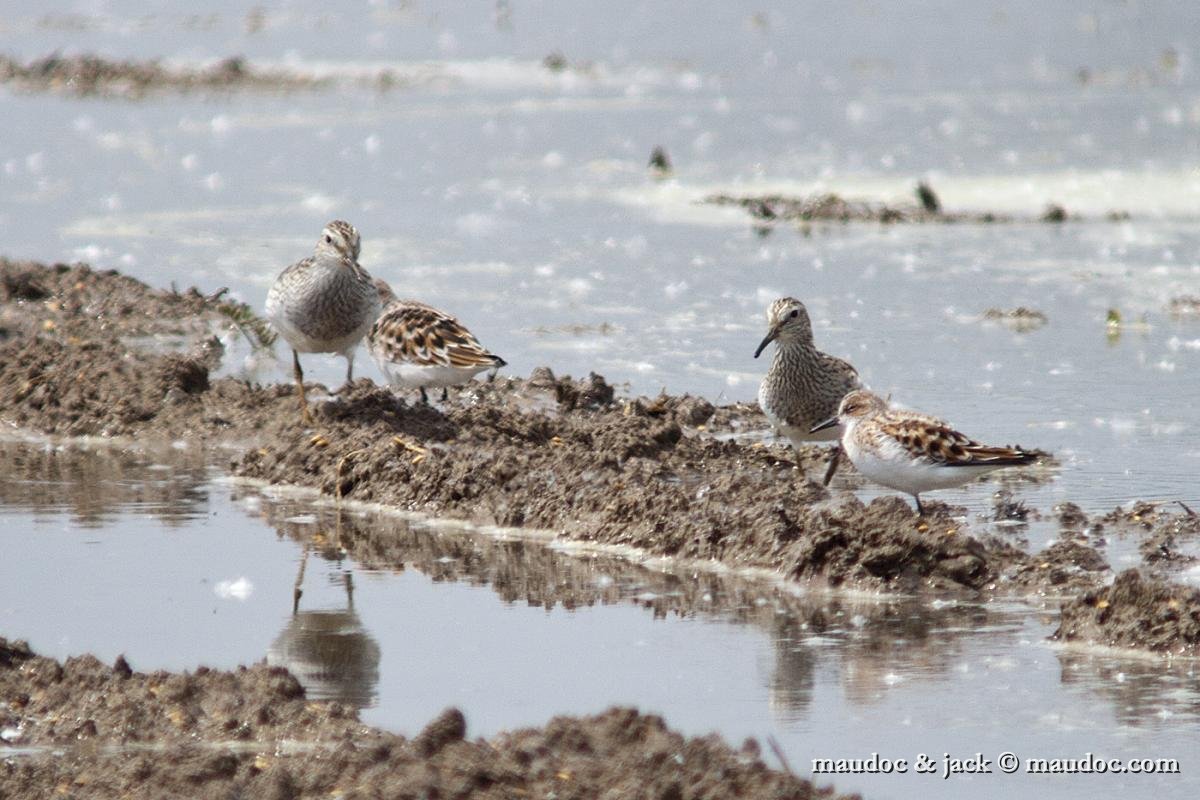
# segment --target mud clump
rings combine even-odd
[[[223,291],[205,295],[194,288],[185,291],[153,290],[142,282],[112,270],[95,270],[84,264],[56,264],[49,266],[38,263],[0,258],[0,286],[4,287],[5,296],[0,296],[0,320],[22,333],[46,334],[63,340],[158,337],[200,337],[211,334],[214,328],[226,329],[235,324],[235,318],[244,316],[250,311],[245,304],[222,299]]]
[[[463,741],[466,733],[466,721],[462,712],[456,708],[449,708],[429,723],[413,740],[413,748],[423,757],[428,757],[436,754],[452,743]]]
[[[916,190],[916,195],[923,209],[927,212],[933,214],[940,214],[942,210],[941,201],[931,186],[923,181],[918,183]]]
[[[1022,306],[1014,309],[1008,309],[988,308],[983,315],[984,320],[994,321],[1004,325],[1018,332],[1026,332],[1038,329],[1046,325],[1048,318],[1046,314],[1038,310]]]
[[[569,376],[555,381],[555,390],[557,402],[563,411],[572,411],[578,409],[587,409],[592,410],[611,405],[614,400],[615,392],[613,387],[609,386],[603,377],[593,372],[587,379],[577,382],[572,381]]]
[[[1160,576],[1167,576],[1200,560],[1195,554],[1197,542],[1200,538],[1200,515],[1181,502],[1171,503],[1154,503],[1139,501],[1126,508],[1117,508],[1102,518],[1101,524],[1116,535],[1131,536],[1138,538],[1138,548],[1145,564]],[[1180,545],[1188,545],[1189,553]]]
[[[42,797],[62,793],[81,799],[120,797],[329,797],[350,785],[363,796],[494,798],[520,796],[549,797],[641,796],[787,798],[835,797],[833,791],[767,767],[753,752],[735,751],[715,736],[688,739],[668,729],[661,718],[618,707],[591,717],[556,717],[541,728],[513,731],[486,740],[466,740],[466,720],[456,708],[445,711],[412,740],[362,725],[353,710],[332,701],[308,701],[297,680],[284,670],[260,665],[228,671],[201,668],[192,673],[137,673],[121,660],[112,668],[87,655],[61,663],[33,654],[25,644],[0,638],[0,695],[8,699],[0,714],[9,743],[25,747],[52,746],[8,761],[0,774],[0,797]],[[154,750],[111,748],[132,743],[154,743]]]
[[[705,425],[713,418],[717,411],[716,407],[705,399],[687,395],[676,397],[664,393],[651,400],[635,399],[630,403],[629,412],[633,414],[674,420],[680,425],[698,428]]]
[[[1067,211],[1063,206],[1056,204],[1049,204],[1046,208],[1040,218],[1040,221],[1048,223],[1060,223],[1065,222],[1070,218]]]
[[[24,642],[9,642],[0,636],[0,696],[17,699],[0,710],[0,727],[20,731],[10,744],[31,745],[70,744],[83,736],[115,743],[197,739],[223,740],[233,733],[238,740],[269,741],[281,738],[310,738],[318,731],[344,737],[356,735],[359,726],[334,704],[311,706],[298,681],[283,669],[262,665],[225,672],[199,668],[193,673],[135,673],[122,656],[110,667],[89,655],[73,657],[62,663],[33,654]]]
[[[208,367],[200,358],[175,355],[170,355],[164,359],[160,371],[160,378],[164,391],[164,395],[177,391],[190,395],[201,394],[210,388]]]
[[[8,302],[35,301],[44,299],[49,293],[42,285],[34,271],[26,271],[14,270],[5,272],[0,278],[0,301]]]
[[[1025,523],[1029,521],[1038,519],[1040,515],[1036,510],[1030,508],[1022,501],[1015,498],[1010,489],[1001,489],[994,494],[992,501],[993,509],[992,520],[997,521],[1003,521],[1015,523]]]
[[[658,176],[666,176],[672,173],[673,169],[670,157],[665,149],[661,146],[655,146],[652,151],[647,164],[652,173]]]
[[[1173,298],[1169,301],[1166,307],[1167,313],[1176,318],[1200,318],[1200,296],[1185,295]]]
[[[1055,505],[1052,511],[1061,528],[1069,530],[1082,530],[1088,526],[1089,522],[1088,516],[1078,504],[1071,502],[1066,502]]]
[[[1165,655],[1193,657],[1200,656],[1200,589],[1174,584],[1144,575],[1136,569],[1129,569],[1117,576],[1111,586],[1091,591],[1063,606],[1060,625],[1051,638],[1064,642],[1080,642],[1148,651]]]
[[[1007,585],[1024,593],[1063,596],[1072,596],[1095,588],[1103,583],[1111,573],[1109,565],[1104,557],[1098,550],[1084,542],[1071,539],[1056,541],[1020,565],[1005,577]]]

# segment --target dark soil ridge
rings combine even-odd
[[[6,55],[0,55],[0,84],[8,83],[25,92],[41,91],[78,96],[114,96],[138,99],[155,92],[170,91],[184,92],[249,90],[282,92],[331,88],[335,82],[328,78],[320,78],[282,69],[265,69],[254,66],[241,57],[229,57],[207,67],[168,67],[157,61],[114,60],[94,55],[61,56],[55,54],[25,63]]]
[[[944,211],[930,189],[930,195],[920,195],[922,203],[890,203],[866,200],[847,199],[835,193],[819,193],[805,196],[769,195],[736,195],[720,193],[705,197],[700,202],[713,205],[742,207],[761,226],[783,221],[804,224],[815,222],[840,223],[870,222],[888,224],[976,224],[1059,223],[1084,220],[1081,216],[1068,213],[1061,205],[1049,204],[1039,216],[1024,216],[982,211]],[[1126,211],[1111,211],[1103,217],[1108,221],[1124,221],[1131,217]]]
[[[1063,606],[1060,625],[1051,638],[1065,643],[1082,642],[1118,648],[1147,651],[1161,655],[1192,658],[1200,657],[1200,589],[1167,582],[1145,574],[1136,569],[1129,569],[1119,574],[1110,586],[1090,591]]]
[[[620,707],[589,717],[555,717],[544,726],[502,733],[489,740],[467,738],[467,721],[457,709],[447,709],[411,739],[364,726],[351,709],[335,702],[308,700],[300,683],[287,670],[262,664],[225,671],[200,668],[191,673],[138,673],[121,657],[111,667],[88,655],[60,662],[33,654],[25,643],[0,639],[0,727],[8,733],[1,746],[55,745],[57,750],[6,758],[0,765],[0,797],[144,798],[225,798],[233,796],[270,798],[385,797],[509,798],[514,796],[588,798],[606,795],[636,798],[831,798],[835,793],[764,765],[759,744],[751,738],[736,752],[715,735],[689,739],[668,729],[661,718]],[[108,748],[104,746],[154,744],[154,749]]]
[[[453,76],[421,66],[411,69],[384,67],[360,74],[320,75],[282,66],[261,66],[237,54],[206,65],[170,65],[158,60],[119,60],[93,54],[65,56],[57,52],[28,62],[0,53],[0,84],[7,84],[24,93],[43,92],[80,97],[101,97],[137,100],[165,92],[223,94],[235,92],[286,93],[306,91],[329,91],[345,87],[358,87],[385,92],[421,84],[453,81]],[[586,65],[572,66],[564,64],[561,68],[546,67],[552,72],[570,71],[583,76],[590,72]]]
[[[320,489],[327,494],[487,525],[545,529],[581,541],[637,547],[651,554],[773,570],[788,578],[841,588],[904,593],[1058,592],[1080,564],[1037,561],[993,536],[980,540],[967,535],[946,505],[931,501],[929,515],[920,519],[904,499],[891,495],[865,505],[848,493],[831,494],[812,480],[828,456],[816,446],[802,451],[722,440],[701,429],[709,423],[730,424],[744,409],[718,410],[702,399],[686,397],[619,400],[603,378],[559,379],[542,367],[527,378],[472,384],[442,411],[396,398],[390,390],[360,379],[330,401],[314,405],[315,428],[300,426],[292,387],[209,379],[212,349],[192,354],[157,354],[127,343],[127,338],[232,323],[200,291],[164,292],[115,274],[62,265],[53,267],[2,261],[0,283],[8,289],[3,311],[7,338],[0,342],[0,419],[15,427],[54,434],[254,444],[232,464],[235,475]]]

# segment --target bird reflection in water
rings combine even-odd
[[[292,616],[286,626],[269,648],[267,658],[269,664],[285,667],[297,677],[311,698],[333,700],[361,709],[374,704],[377,698],[381,655],[379,645],[366,629],[354,608],[354,590],[352,573],[343,567],[341,578],[345,588],[346,608],[340,609],[299,610],[303,582],[311,545],[306,542],[294,588]],[[340,548],[335,545],[340,540],[341,512],[336,515],[337,536],[332,552],[324,555],[340,562]]]

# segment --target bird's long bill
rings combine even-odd
[[[754,353],[754,357],[758,358],[763,350],[773,341],[778,337],[780,330],[778,326],[771,329],[761,342]]]
[[[839,418],[835,415],[814,426],[810,429],[810,433],[815,433],[836,426],[839,422]]]

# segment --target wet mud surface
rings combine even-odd
[[[260,665],[225,672],[201,668],[191,673],[138,673],[121,657],[111,666],[85,655],[60,662],[34,655],[25,644],[0,638],[0,695],[7,700],[0,717],[4,748],[16,748],[0,764],[0,795],[7,797],[332,797],[540,797],[581,798],[598,796],[719,798],[732,796],[786,798],[834,797],[834,793],[764,765],[759,743],[748,739],[737,752],[714,736],[688,739],[669,730],[661,718],[618,707],[590,718],[557,717],[542,728],[513,731],[485,740],[470,740],[468,722],[457,709],[447,709],[411,739],[365,727],[352,710],[336,702],[308,700],[300,683],[284,669]]]
[[[1061,642],[1083,642],[1148,651],[1164,655],[1191,657],[1200,656],[1200,589],[1174,584],[1145,575],[1134,568],[1120,573],[1110,586],[1091,591],[1064,605],[1061,614],[1061,625],[1052,637]]]
[[[1095,521],[1094,528],[1109,535],[1135,538],[1144,566],[1158,577],[1167,578],[1200,562],[1200,514],[1182,503],[1159,503],[1137,502],[1126,508],[1118,508]]]
[[[333,498],[357,500],[479,524],[553,531],[562,539],[639,548],[649,554],[767,569],[809,585],[943,596],[1035,595],[1071,598],[1109,583],[1111,571],[1089,536],[1075,533],[1087,516],[1063,510],[1064,538],[1044,551],[1029,554],[1006,538],[973,532],[960,509],[930,500],[924,519],[901,496],[884,496],[865,504],[849,492],[819,486],[828,451],[764,443],[762,416],[746,405],[718,407],[694,397],[622,398],[599,375],[573,380],[540,367],[527,378],[474,383],[438,406],[427,406],[362,379],[330,396],[312,388],[314,427],[300,425],[293,387],[283,384],[262,386],[211,375],[220,354],[212,334],[238,324],[211,294],[155,290],[112,272],[2,261],[0,279],[7,298],[0,311],[0,419],[16,428],[47,434],[136,437],[140,443],[176,441],[226,448],[235,475],[309,487]],[[1019,522],[1033,512],[1020,503],[1018,479],[1015,494],[997,505],[998,517]],[[145,342],[194,333],[191,347],[168,353]]]

